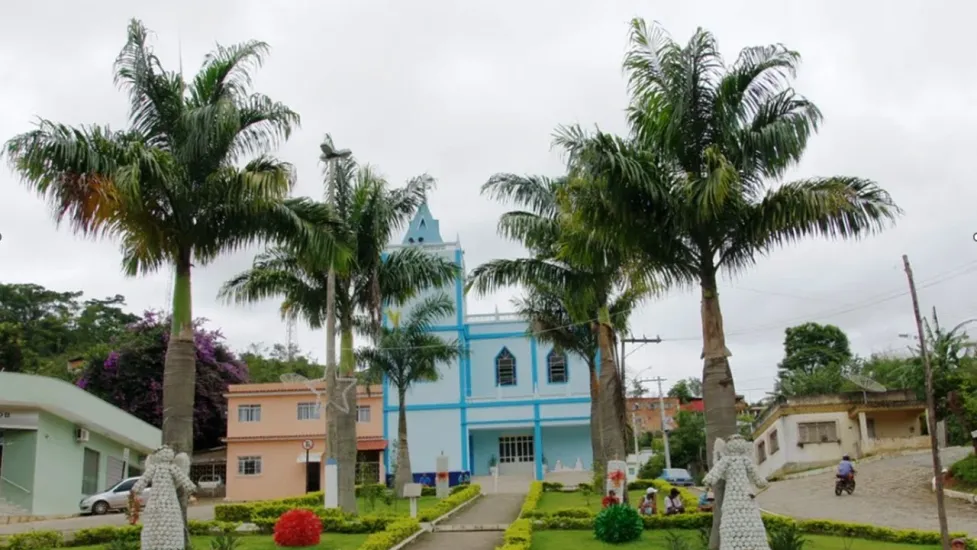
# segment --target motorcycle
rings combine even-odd
[[[855,479],[853,474],[843,477],[839,477],[836,479],[835,492],[836,496],[840,496],[843,492],[847,492],[847,494],[851,495],[855,489],[856,484]]]

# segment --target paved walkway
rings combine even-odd
[[[901,529],[938,530],[935,494],[931,491],[932,469],[931,454],[925,453],[888,458],[858,466],[857,487],[852,495],[834,496],[834,472],[772,483],[770,488],[756,497],[761,507],[772,512],[802,519],[826,519],[871,524]],[[960,500],[946,498],[945,502],[950,530],[977,536],[977,507]],[[944,451],[944,467],[967,455],[968,448],[951,448]]]
[[[479,498],[476,502],[440,524],[453,526],[498,524],[507,525],[517,518],[525,495],[513,494],[487,494]],[[478,532],[436,532],[423,534],[409,546],[409,550],[492,550],[503,543],[503,531],[480,531]]]

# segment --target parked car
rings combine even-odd
[[[658,478],[676,486],[686,486],[690,487],[694,485],[694,480],[690,473],[686,469],[674,468],[669,469],[665,469]]]
[[[214,491],[220,488],[223,484],[221,477],[216,475],[205,475],[200,477],[197,483],[198,488],[203,490]]]
[[[121,511],[127,509],[129,494],[133,486],[139,478],[136,476],[125,479],[108,489],[100,493],[88,497],[79,502],[79,507],[82,514],[102,515],[112,511]],[[141,505],[145,505],[150,490],[148,487],[137,497]]]

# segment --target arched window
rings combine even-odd
[[[496,381],[498,386],[513,386],[517,384],[516,367],[516,362],[515,358],[507,348],[503,348],[501,352],[495,357],[496,375]]]
[[[547,357],[547,372],[548,382],[552,384],[559,384],[566,383],[568,379],[567,359],[565,354],[552,350]]]

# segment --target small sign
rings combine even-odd
[[[124,448],[122,456],[124,462],[129,462],[130,458],[130,449],[128,448]]]
[[[403,494],[403,498],[420,498],[422,490],[422,485],[417,483],[409,483],[404,485]]]
[[[302,448],[307,451],[313,449],[314,447],[314,443],[312,440],[308,439],[302,442]]]
[[[975,430],[971,432],[971,436],[973,439],[977,439],[977,430]]]

